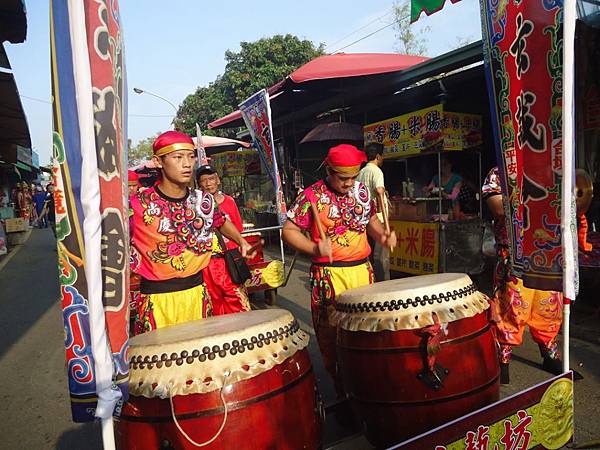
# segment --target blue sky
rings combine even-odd
[[[290,33],[317,43],[329,45],[326,50],[332,52],[392,22],[391,9],[393,2],[384,0],[353,2],[338,0],[305,0],[299,3],[271,0],[251,3],[235,0],[218,4],[193,0],[120,0],[120,7],[124,32],[126,69],[129,92],[129,123],[128,136],[134,142],[170,128],[170,122],[175,111],[167,103],[145,94],[133,94],[132,87],[138,87],[160,95],[177,105],[199,86],[208,84],[224,71],[224,54],[226,50],[239,51],[239,41],[251,41],[277,34]],[[47,0],[25,0],[28,20],[28,34],[26,43],[15,45],[6,43],[5,47],[12,65],[30,128],[33,148],[39,153],[42,165],[49,162],[51,151],[51,96],[49,58],[49,8]],[[478,0],[462,0],[455,4],[447,1],[443,11],[429,17],[423,16],[414,26],[417,30],[428,25],[431,29],[427,36],[428,56],[437,56],[456,47],[458,39],[477,40],[481,37]],[[394,27],[389,27],[343,50],[347,52],[395,52]]]

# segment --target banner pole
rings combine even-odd
[[[563,8],[563,98],[562,124],[563,130],[561,205],[561,240],[563,256],[563,294],[564,298],[563,315],[563,372],[567,372],[570,367],[570,314],[571,302],[576,299],[578,287],[578,256],[576,209],[574,196],[575,138],[574,128],[575,106],[575,46],[576,6],[574,1],[565,1]]]
[[[563,361],[562,359],[563,367],[563,373],[565,373],[569,370],[570,366],[569,362],[570,360],[570,345],[569,347],[570,339],[570,311],[571,303],[570,299],[564,297],[563,314]]]
[[[115,444],[114,431],[113,421],[112,417],[110,418],[101,420],[102,426],[102,430],[103,450],[116,450]]]

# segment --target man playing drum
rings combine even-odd
[[[381,222],[377,217],[375,203],[370,197],[368,189],[356,180],[362,163],[366,160],[365,154],[352,145],[342,144],[330,149],[325,160],[327,177],[305,189],[288,212],[288,219],[283,227],[283,239],[289,246],[312,256],[312,265],[310,270],[311,290],[311,308],[314,328],[326,368],[333,378],[339,395],[342,391],[337,372],[335,340],[335,325],[330,323],[329,318],[335,309],[336,296],[349,289],[374,283],[373,268],[368,260],[371,250],[367,240],[367,234],[383,246],[392,247],[396,244],[395,232],[386,233]],[[309,232],[309,237],[304,236],[303,232]]]
[[[216,208],[212,195],[187,188],[192,179],[196,155],[192,138],[177,131],[169,131],[158,136],[153,145],[153,161],[161,173],[160,181],[154,186],[140,191],[129,199],[132,212],[130,219],[131,255],[132,271],[141,276],[140,290],[141,298],[137,308],[134,333],[138,334],[155,329],[206,317],[212,315],[212,306],[203,281],[202,271],[209,263],[212,250],[212,236],[214,227],[241,246],[241,254],[245,256],[250,247],[237,230]]]
[[[246,311],[250,311],[250,304],[245,287],[235,284],[232,280],[227,268],[222,250],[215,232],[213,239],[213,252],[204,273],[206,287],[212,300],[213,315],[220,315]],[[243,231],[243,224],[239,210],[233,198],[220,191],[220,177],[214,168],[208,164],[198,167],[197,174],[197,180],[201,190],[212,195],[216,202],[218,210],[234,225],[239,232]],[[223,240],[227,248],[235,248],[238,244],[225,238]]]

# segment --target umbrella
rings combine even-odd
[[[231,146],[249,148],[253,144],[246,142],[242,141],[233,139],[214,136],[209,136],[203,135],[201,139],[202,139],[202,144],[204,148],[221,147],[226,147]],[[196,145],[197,138],[193,137],[194,144]]]
[[[344,122],[334,122],[332,123],[320,124],[311,130],[300,142],[301,144],[309,142],[340,141],[363,141],[363,127],[360,125]]]

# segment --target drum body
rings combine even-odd
[[[485,311],[473,310],[472,305],[467,305],[474,315],[450,321],[438,308],[434,324],[416,328],[414,323],[407,329],[396,329],[392,324],[399,324],[412,307],[388,310],[398,305],[396,300],[392,306],[390,302],[380,302],[381,309],[386,309],[386,318],[378,317],[369,331],[356,326],[338,327],[338,358],[345,390],[349,396],[356,413],[363,423],[367,439],[376,446],[383,447],[394,445],[497,401],[499,397],[499,367],[495,343]],[[412,315],[411,320],[431,315],[427,310],[431,296],[426,297],[425,306],[421,304],[423,297],[419,296],[419,312]],[[462,304],[466,296],[460,295],[451,309],[468,308]],[[388,319],[387,329],[382,329],[381,323]],[[435,295],[434,304],[439,306],[439,295]],[[362,312],[363,318],[368,317],[370,312]],[[374,303],[371,312],[377,316]],[[400,318],[393,316],[396,310]]]
[[[321,407],[316,388],[315,379],[306,348],[300,348],[277,364],[251,377],[244,377],[234,382],[224,381],[220,389],[183,395],[175,395],[170,399],[166,398],[131,395],[116,423],[117,447],[122,450],[163,449],[197,449],[179,429],[177,425],[196,443],[205,443],[217,436],[212,442],[202,448],[214,450],[235,449],[315,449],[321,447]],[[270,331],[271,340],[289,351],[284,333],[274,338]],[[252,344],[251,337],[242,338],[246,344],[244,353],[252,353],[247,346]],[[205,363],[211,364],[211,353],[206,353]],[[210,350],[218,350],[212,361],[218,360],[218,353],[222,351],[211,346]],[[256,362],[268,366],[263,355]],[[241,371],[250,371],[250,365],[242,364]],[[237,341],[238,349],[243,345],[241,339]],[[210,383],[209,376],[200,381]],[[172,417],[172,410],[177,420],[176,424]],[[260,311],[236,314],[253,314]],[[228,414],[225,420],[225,404]],[[202,355],[202,344],[199,351]]]

